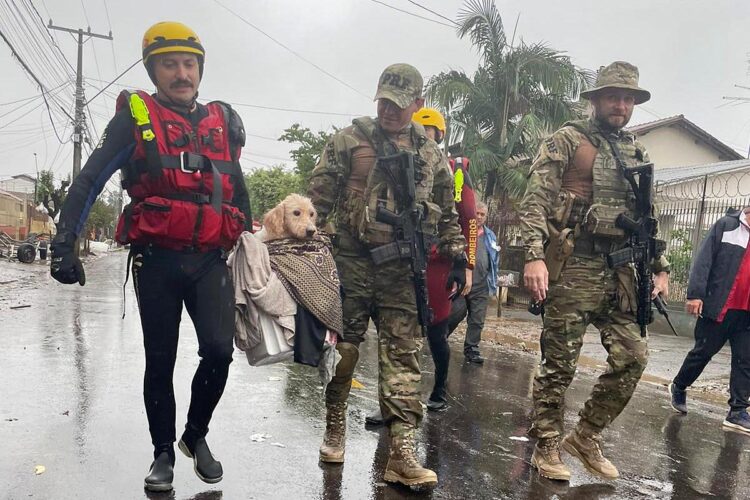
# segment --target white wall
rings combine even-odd
[[[35,183],[24,178],[14,179],[12,178],[0,181],[0,189],[16,194],[20,193],[24,193],[28,194],[33,195],[35,191]]]
[[[699,165],[717,162],[724,160],[713,148],[693,135],[678,127],[664,126],[638,136],[638,140],[645,146],[651,160],[657,169],[670,167]]]

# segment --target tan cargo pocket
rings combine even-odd
[[[423,203],[425,210],[423,217],[422,229],[424,234],[431,235],[436,235],[440,219],[442,216],[442,212],[439,206],[434,203],[425,201]]]
[[[631,266],[623,266],[617,269],[617,301],[619,310],[624,313],[636,314],[637,309],[637,290],[635,269]]]

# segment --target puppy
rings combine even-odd
[[[317,232],[315,223],[317,216],[316,210],[309,198],[296,194],[290,194],[275,207],[265,214],[263,222],[264,227],[262,232],[264,233],[261,237],[263,241],[285,238],[306,239],[312,238]]]

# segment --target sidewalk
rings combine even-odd
[[[490,301],[485,325],[481,340],[532,353],[539,353],[539,339],[541,332],[541,318],[532,315],[523,309],[505,307],[501,318],[496,318],[496,306],[494,301]],[[649,363],[641,381],[666,387],[677,373],[686,354],[692,349],[694,342],[692,329],[688,330],[681,328],[678,336],[655,333],[650,333],[649,342],[650,350]],[[689,397],[716,405],[725,406],[729,397],[728,386],[731,361],[731,352],[728,343],[712,360],[696,383],[689,390]],[[594,372],[602,372],[606,367],[607,352],[601,344],[598,330],[590,325],[585,335],[579,363],[581,368]],[[463,341],[465,323],[461,323],[452,339]]]

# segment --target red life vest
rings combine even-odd
[[[151,244],[170,249],[204,251],[220,248],[231,249],[243,230],[245,217],[240,210],[230,204],[233,196],[232,174],[242,176],[235,158],[239,158],[240,146],[229,143],[228,106],[217,102],[206,104],[208,114],[195,127],[183,116],[161,105],[147,93],[140,91],[133,95],[126,91],[118,96],[117,109],[129,105],[134,119],[136,146],[129,165],[124,170],[124,186],[132,200],[119,219],[116,234],[117,241],[122,244]]]
[[[472,183],[468,172],[469,162],[468,158],[460,157],[448,160],[454,175],[454,199],[459,216],[459,223],[467,243],[466,251],[469,269],[473,269],[476,259],[477,238],[476,201]],[[433,312],[432,324],[436,324],[446,320],[450,314],[452,305],[448,290],[446,290],[446,283],[453,264],[452,260],[438,253],[437,246],[433,246],[428,260],[427,273],[428,301]]]

